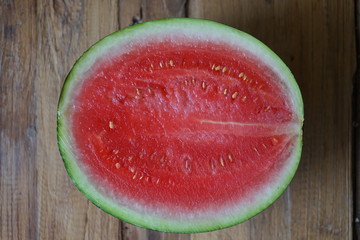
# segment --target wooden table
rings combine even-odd
[[[352,138],[352,110],[352,94],[352,81],[356,68],[355,33],[355,8],[353,0],[257,0],[122,0],[114,1],[26,0],[3,0],[0,4],[0,224],[0,239],[153,239],[241,239],[267,240],[306,239],[353,239],[353,179],[354,173]],[[245,223],[224,230],[200,234],[171,234],[142,229],[125,223],[101,211],[92,204],[74,187],[65,170],[57,148],[56,137],[56,115],[59,93],[64,79],[72,64],[88,47],[107,34],[132,24],[134,15],[143,21],[166,17],[189,17],[210,19],[221,22],[250,33],[272,48],[292,70],[302,90],[305,106],[304,144],[302,160],[295,178],[284,194],[268,209]]]

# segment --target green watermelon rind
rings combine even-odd
[[[153,35],[157,31],[161,33],[169,29],[180,26],[187,29],[202,30],[212,32],[221,35],[223,39],[237,41],[241,39],[248,42],[244,44],[252,44],[253,50],[258,51],[262,58],[270,61],[274,71],[284,78],[283,82],[289,90],[294,107],[298,112],[298,116],[302,125],[303,118],[303,104],[301,94],[295,79],[290,71],[277,55],[261,42],[249,35],[236,29],[214,22],[206,20],[194,19],[174,19],[164,19],[138,24],[111,34],[98,42],[94,45],[79,58],[71,70],[66,79],[61,93],[58,105],[58,119],[57,123],[58,141],[59,150],[66,169],[70,177],[78,189],[94,204],[106,212],[118,218],[135,225],[155,230],[170,232],[177,232],[190,233],[212,231],[232,226],[247,220],[259,213],[270,205],[283,193],[294,176],[301,158],[302,140],[302,135],[301,126],[299,128],[299,137],[292,154],[288,161],[289,163],[283,171],[281,181],[275,182],[276,188],[266,196],[258,204],[250,206],[246,211],[241,213],[241,216],[229,216],[222,218],[219,217],[195,222],[191,221],[179,221],[160,218],[155,216],[145,215],[119,205],[99,192],[89,180],[76,162],[76,150],[71,142],[71,137],[66,119],[66,108],[71,98],[72,91],[79,82],[77,76],[80,76],[92,66],[96,58],[106,52],[117,43],[137,37],[137,34],[145,34],[150,31]]]

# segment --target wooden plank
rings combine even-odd
[[[133,24],[135,20],[137,21],[141,21],[142,17],[142,0],[120,0],[119,3],[119,25],[121,29],[129,26]]]
[[[147,21],[155,19],[175,17],[186,17],[186,0],[124,0],[120,0],[119,5],[119,9],[120,27],[123,28],[129,26],[133,23],[135,19],[142,21]]]
[[[355,0],[355,22],[356,42],[357,62],[356,73],[354,79],[353,104],[353,131],[354,167],[354,177],[355,181],[354,186],[354,233],[354,239],[360,239],[360,28],[360,0]]]
[[[185,17],[186,10],[185,7],[186,1],[184,0],[124,0],[120,0],[119,5],[119,11],[120,27],[123,28],[133,24],[135,20],[145,21],[162,18],[177,17]],[[185,240],[190,239],[190,234],[161,233],[161,232],[143,229],[127,223],[123,223],[123,239],[129,240],[136,239],[163,240]]]
[[[185,10],[185,8],[186,0],[143,0],[142,3],[141,7],[142,13],[142,19],[145,21],[162,18],[181,17],[185,17],[186,8]]]
[[[37,136],[36,119],[36,105],[34,93],[35,86],[33,81],[36,71],[36,53],[33,48],[37,43],[34,1],[6,1],[0,4],[0,23],[1,27],[0,38],[0,152],[0,239],[36,239],[37,233],[37,214],[38,205],[36,201],[36,140]]]
[[[304,146],[302,160],[294,180],[283,196],[267,210],[244,224],[220,232],[197,235],[193,235],[192,239],[351,239],[352,233],[351,145],[351,82],[355,66],[353,1],[313,1],[309,0],[277,1],[254,1],[216,0],[212,1],[194,0],[189,3],[189,17],[206,18],[224,23],[248,32],[261,40],[275,51],[292,70],[302,90],[305,106]],[[238,231],[242,233],[240,237]]]
[[[40,0],[37,5],[39,42],[37,60],[36,90],[37,100],[37,116],[38,136],[37,147],[38,183],[39,225],[38,239],[121,239],[121,222],[117,219],[97,208],[82,195],[71,181],[66,172],[58,151],[56,140],[56,115],[58,98],[62,84],[71,66],[84,51],[102,37],[118,29],[118,7],[116,1],[52,1]]]

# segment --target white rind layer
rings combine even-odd
[[[172,232],[204,232],[228,227],[244,221],[255,215],[267,207],[279,197],[293,178],[300,160],[302,144],[302,133],[301,129],[303,118],[303,104],[300,91],[292,74],[283,62],[268,48],[260,42],[247,34],[227,26],[210,21],[194,19],[164,19],[136,25],[114,33],[103,39],[90,48],[76,63],[69,74],[62,90],[58,108],[58,145],[67,170],[75,185],[97,206],[114,216],[136,225],[156,230]],[[76,149],[74,149],[66,113],[71,104],[72,98],[84,77],[100,56],[107,56],[110,60],[112,56],[127,52],[149,39],[160,40],[164,38],[171,39],[175,42],[179,38],[195,39],[228,44],[238,50],[245,49],[254,57],[269,67],[279,78],[289,95],[292,101],[291,105],[298,115],[299,123],[296,127],[298,139],[290,156],[287,160],[284,168],[265,185],[245,201],[205,212],[195,212],[191,214],[179,214],[171,220],[162,210],[154,210],[133,202],[127,207],[126,198],[115,202],[109,193],[106,197],[99,188],[94,187],[82,168],[77,164]],[[117,204],[120,202],[125,204]]]

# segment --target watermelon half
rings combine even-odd
[[[127,222],[150,229],[171,232],[201,232],[225,228],[247,220],[267,207],[278,198],[293,178],[300,159],[302,144],[303,104],[301,94],[293,76],[284,63],[266,46],[246,33],[215,22],[195,19],[165,19],[135,25],[114,33],[99,41],[81,56],[68,75],[63,87],[58,107],[58,145],[68,173],[75,184],[88,199],[101,209]]]

